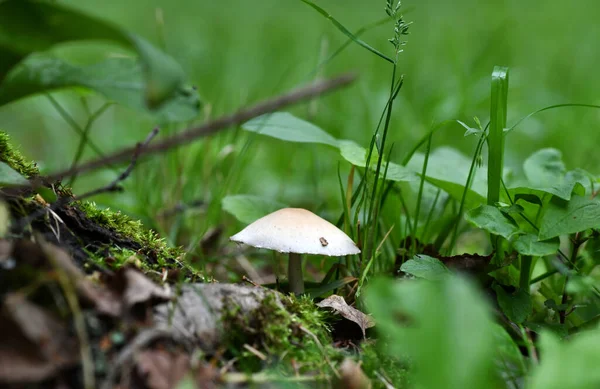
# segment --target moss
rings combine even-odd
[[[237,368],[247,373],[255,372],[265,369],[265,362],[243,345],[249,345],[267,356],[267,366],[281,374],[288,375],[297,372],[301,374],[329,372],[328,361],[335,363],[341,361],[343,354],[332,347],[329,329],[324,318],[325,314],[315,306],[313,301],[307,297],[296,298],[291,296],[285,296],[280,299],[283,304],[278,304],[276,294],[271,294],[263,300],[260,307],[249,315],[240,315],[238,307],[233,304],[226,309],[222,320],[225,328],[227,350],[233,358],[237,358]]]
[[[142,264],[144,268],[158,270],[165,267],[170,268],[178,267],[185,253],[180,247],[169,247],[164,239],[159,237],[157,233],[144,227],[141,221],[133,219],[119,211],[114,211],[108,208],[104,209],[98,208],[94,202],[76,202],[77,206],[81,209],[92,222],[116,232],[122,236],[127,238],[139,244],[140,248],[138,252],[117,247],[109,249],[112,260],[110,264],[105,263],[106,256],[91,257],[97,262],[104,264],[114,268],[122,266],[125,263],[133,256],[137,254],[141,254],[152,259],[151,261],[143,261]],[[194,281],[206,281],[203,276],[199,275],[194,269],[186,268],[194,277]]]
[[[10,142],[10,135],[0,131],[0,160],[25,177],[28,178],[39,175],[39,170],[36,164],[26,159]]]
[[[383,377],[387,380],[395,387],[400,389],[409,387],[408,370],[407,364],[398,358],[394,358],[382,353],[375,341],[367,341],[362,344],[359,356],[363,370],[367,376],[371,379],[374,388],[385,388],[385,385],[379,376]]]

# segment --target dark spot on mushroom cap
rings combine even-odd
[[[324,247],[328,245],[328,242],[324,237],[320,237],[319,240],[322,246]]]

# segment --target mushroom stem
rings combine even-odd
[[[304,284],[302,270],[302,263],[300,254],[296,253],[289,253],[288,272],[288,276],[289,290],[296,295],[304,294]]]

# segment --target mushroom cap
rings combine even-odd
[[[230,240],[259,248],[269,249],[284,253],[313,254],[332,256],[341,256],[361,253],[356,244],[345,233],[329,222],[307,210],[299,208],[283,208],[257,220],[238,233],[232,236]]]

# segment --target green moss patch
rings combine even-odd
[[[9,135],[0,131],[0,160],[25,177],[28,178],[39,175],[39,170],[34,162],[28,160],[11,144]]]

